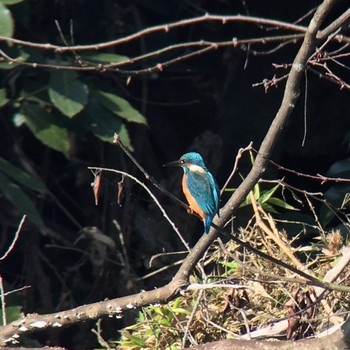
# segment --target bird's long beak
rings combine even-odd
[[[177,161],[174,161],[164,164],[163,167],[177,167],[181,166],[181,164],[180,160],[175,160]]]

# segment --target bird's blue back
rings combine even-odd
[[[183,166],[186,178],[186,183],[188,190],[200,208],[206,215],[204,219],[204,229],[207,234],[210,228],[211,223],[214,217],[218,213],[219,207],[219,191],[218,186],[213,176],[206,168],[201,156],[197,153],[191,152],[181,157],[184,161],[190,165],[190,166]],[[191,171],[191,164],[196,166],[193,171]]]

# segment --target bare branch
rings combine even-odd
[[[345,27],[348,23],[349,25],[350,17],[350,7],[348,10],[343,13],[343,14],[330,24],[324,29],[318,33],[317,38],[318,39],[323,40],[336,31],[340,28]]]
[[[54,45],[48,43],[44,44],[29,42],[8,37],[0,36],[0,41],[4,41],[15,44],[46,50],[53,50],[57,52],[83,51],[94,50],[98,50],[127,43],[153,33],[162,32],[167,33],[172,29],[204,22],[219,22],[223,24],[231,22],[241,22],[258,24],[293,31],[300,33],[304,33],[308,30],[304,26],[293,24],[286,22],[258,17],[239,15],[226,16],[205,14],[207,15],[182,20],[168,24],[149,27],[138,32],[122,38],[102,43],[87,45],[64,46]]]
[[[21,220],[18,226],[18,228],[15,234],[15,236],[12,242],[6,252],[0,257],[0,261],[6,259],[6,258],[10,253],[14,247],[19,237],[19,235],[22,229],[24,223],[26,219],[26,215],[24,215]]]

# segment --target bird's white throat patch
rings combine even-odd
[[[206,171],[203,168],[197,165],[191,164],[187,164],[187,166],[191,172],[196,172],[203,173]]]

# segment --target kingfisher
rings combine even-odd
[[[166,164],[163,166],[181,166],[184,172],[182,180],[182,189],[188,203],[191,212],[194,212],[200,216],[204,224],[204,232],[208,233],[213,219],[219,210],[219,188],[212,174],[208,170],[201,155],[195,152],[190,152],[181,156],[180,159]]]

